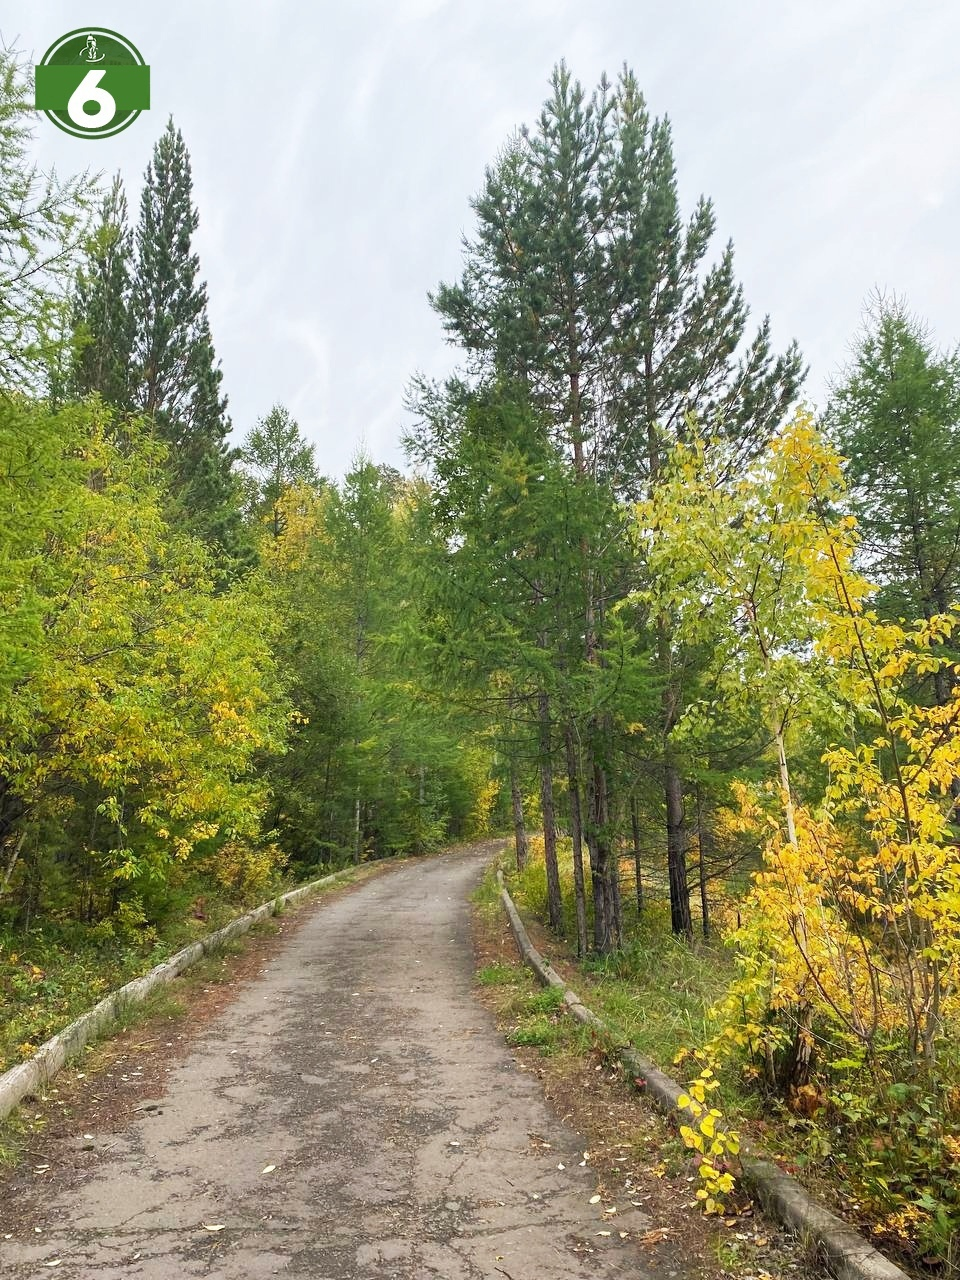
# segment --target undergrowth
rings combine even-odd
[[[921,1085],[904,1069],[882,1086],[858,1078],[851,1068],[842,1080],[822,1071],[794,1095],[784,1096],[764,1084],[762,1067],[746,1048],[717,1060],[712,1049],[725,1032],[724,998],[738,973],[731,948],[699,940],[689,944],[672,936],[667,902],[648,898],[642,916],[628,903],[624,948],[613,956],[575,959],[572,871],[570,849],[561,843],[560,858],[564,893],[566,960],[579,965],[574,984],[590,1007],[627,1036],[644,1056],[689,1086],[708,1065],[716,1068],[716,1094],[711,1097],[729,1120],[746,1131],[753,1146],[799,1174],[842,1213],[850,1216],[906,1267],[951,1276],[957,1272],[955,1214],[960,1188],[944,1170],[960,1151],[960,1143]],[[510,871],[509,889],[522,915],[542,921],[546,919],[546,880],[542,859],[535,858],[522,874]],[[940,1071],[960,1070],[960,1054],[944,1055]]]

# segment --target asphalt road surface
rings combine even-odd
[[[206,1028],[183,1063],[173,1070],[159,1107],[143,1111],[88,1179],[49,1204],[43,1236],[0,1241],[0,1274],[12,1280],[45,1276],[179,1280],[183,1277],[429,1280],[556,1280],[644,1276],[640,1250],[630,1237],[650,1225],[637,1210],[620,1211],[613,1230],[590,1199],[597,1187],[576,1134],[559,1122],[532,1075],[519,1069],[490,1015],[474,998],[469,896],[491,851],[489,846],[400,867],[334,900],[304,909],[311,915],[283,944],[263,972]]]

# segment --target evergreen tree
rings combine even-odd
[[[40,391],[46,370],[59,363],[63,340],[63,324],[69,282],[76,272],[93,185],[86,173],[61,181],[54,173],[44,174],[27,159],[33,117],[32,86],[14,52],[0,47],[0,389]]]
[[[160,435],[168,445],[170,478],[182,520],[209,542],[236,556],[240,549],[238,484],[231,467],[234,455],[227,442],[230,426],[221,389],[222,373],[215,356],[207,312],[207,288],[199,278],[199,260],[191,245],[199,214],[193,203],[190,158],[181,134],[171,119],[157,144],[146,172],[136,239],[136,266],[133,291],[135,332],[133,356],[137,379],[135,403],[155,420]]]
[[[441,286],[433,300],[452,339],[469,353],[472,373],[483,381],[507,377],[524,382],[534,403],[546,410],[557,445],[569,454],[578,477],[606,480],[623,499],[636,499],[659,478],[662,452],[682,433],[687,415],[694,412],[748,456],[755,453],[797,393],[804,372],[795,346],[778,358],[772,353],[767,321],[745,345],[748,311],[735,277],[729,244],[713,267],[704,265],[716,224],[711,204],[702,198],[688,222],[681,220],[669,123],[651,118],[634,76],[625,68],[615,90],[604,80],[590,99],[562,63],[554,72],[551,92],[535,130],[521,132],[489,172],[474,206],[480,228],[467,248],[465,273],[457,284]],[[674,929],[691,933],[685,857],[684,781],[671,736],[683,710],[685,657],[675,644],[668,615],[651,619],[662,691],[659,725]],[[587,835],[592,857],[603,869],[611,864],[612,748],[610,718],[601,715],[591,727],[586,755]],[[616,592],[597,572],[598,545],[581,541],[582,576],[588,591],[582,629],[586,661],[603,663],[596,632]]]
[[[836,390],[827,416],[846,458],[853,507],[861,532],[864,571],[879,585],[875,608],[886,619],[925,617],[945,612],[960,600],[960,351],[938,352],[926,327],[895,300],[877,299],[868,326],[856,346],[853,364]],[[951,682],[948,670],[941,668],[933,676],[933,694],[940,706],[948,702]]]
[[[121,409],[129,408],[131,401],[131,366],[134,332],[131,305],[131,285],[133,241],[128,225],[127,202],[121,178],[117,174],[100,207],[99,221],[87,249],[86,262],[78,275],[74,304],[74,322],[77,346],[71,380],[73,391],[82,396],[96,391],[109,403]]]

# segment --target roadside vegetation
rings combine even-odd
[[[293,417],[279,404],[239,430],[234,444],[193,236],[198,224],[189,153],[172,121],[154,147],[133,216],[120,180],[98,187],[87,174],[64,180],[38,172],[30,160],[32,75],[10,52],[0,52],[0,1056],[0,1069],[31,1055],[36,1045],[106,993],[255,902],[327,871],[379,858],[438,849],[449,837],[485,830],[497,790],[489,778],[492,749],[471,718],[455,717],[432,694],[417,653],[403,633],[402,607],[417,550],[414,484],[361,455],[341,482],[327,481]]]

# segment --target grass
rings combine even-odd
[[[47,918],[25,931],[0,924],[0,1072],[29,1058],[40,1045],[117,988],[142,975],[180,949],[217,930],[256,904],[231,902],[207,892],[201,896],[202,910],[194,898],[184,897],[157,926],[122,930],[109,920],[93,926]],[[355,873],[317,891],[321,894],[350,883],[368,873],[369,864],[362,865]],[[268,900],[266,891],[256,901]]]
[[[476,980],[480,985],[493,987],[516,984],[519,980],[519,975],[516,967],[500,963],[493,963],[479,969],[476,974]]]
[[[649,897],[643,914],[639,919],[632,903],[626,912],[627,941],[622,951],[611,957],[589,957],[580,962],[574,983],[590,1007],[621,1030],[643,1055],[668,1072],[680,1054],[703,1045],[718,1029],[710,1010],[725,991],[733,975],[733,958],[724,947],[697,940],[692,946],[673,937],[670,930],[667,904]],[[509,888],[522,915],[543,921],[546,914],[546,887],[543,863],[533,862],[520,877],[514,871]],[[572,867],[562,865],[565,904],[568,909],[565,933],[567,938],[575,937],[572,897]],[[572,948],[564,945],[563,952],[569,962],[576,963]]]
[[[582,1052],[586,1046],[586,1039],[581,1028],[565,1015],[562,993],[556,989],[539,987],[529,970],[518,960],[511,962],[500,959],[481,966],[475,973],[477,984],[488,989],[494,997],[499,1017],[506,1025],[505,1037],[510,1045],[536,1048],[543,1056]],[[498,919],[500,911],[499,890],[496,880],[496,866],[487,872],[472,897],[481,916],[489,922]]]

